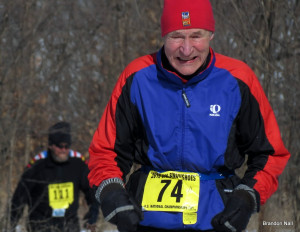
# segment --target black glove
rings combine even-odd
[[[99,203],[96,201],[92,203],[89,207],[89,211],[85,214],[84,218],[83,218],[85,222],[84,224],[88,224],[91,225],[96,224],[97,219],[99,214]]]
[[[101,193],[100,198],[101,209],[105,218],[105,220],[110,222],[116,225],[119,231],[136,231],[140,220],[142,220],[142,214],[141,207],[138,206],[133,198],[130,197],[125,189],[120,184],[116,183],[112,183],[106,186],[105,186]]]
[[[214,228],[217,232],[236,232],[244,230],[247,226],[249,222],[251,216],[257,209],[257,193],[252,189],[249,191],[242,189],[236,189],[228,200],[223,211],[215,216],[212,220],[211,223]]]

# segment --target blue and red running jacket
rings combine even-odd
[[[252,70],[243,62],[215,53],[210,49],[210,62],[206,69],[188,81],[183,81],[177,74],[163,68],[161,58],[162,48],[158,53],[141,57],[130,63],[119,77],[108,104],[101,119],[90,146],[89,179],[91,186],[99,186],[103,180],[116,177],[126,182],[125,178],[134,163],[153,168],[155,170],[171,170],[193,172],[208,174],[217,172],[221,170],[235,170],[243,164],[247,155],[247,169],[244,175],[237,184],[244,184],[256,190],[260,196],[260,203],[264,204],[269,197],[276,191],[278,184],[278,177],[282,172],[290,156],[282,141],[279,129],[272,109],[257,78]],[[232,178],[224,180],[201,180],[199,204],[196,223],[191,225],[184,225],[182,221],[182,213],[176,213],[145,211],[142,225],[168,229],[189,229],[205,230],[212,229],[211,218],[224,209],[224,199],[222,191],[230,192],[236,185]]]

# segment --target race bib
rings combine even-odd
[[[142,206],[144,210],[153,211],[183,212],[184,213],[193,213],[197,212],[198,208],[199,197],[200,189],[200,179],[199,174],[195,173],[183,172],[169,171],[160,173],[155,171],[150,171],[145,184],[144,193],[142,201]]]
[[[61,217],[64,216],[65,211],[69,206],[69,205],[73,203],[74,199],[74,186],[72,182],[68,182],[64,183],[50,184],[48,186],[49,200],[49,204],[50,206],[53,210],[53,216],[57,217]]]

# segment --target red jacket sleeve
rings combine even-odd
[[[277,190],[278,184],[278,177],[283,171],[290,157],[290,153],[285,147],[283,143],[277,122],[273,111],[268,100],[258,79],[249,66],[242,62],[231,58],[222,59],[224,56],[217,54],[221,62],[217,63],[216,66],[224,68],[224,67],[235,77],[245,83],[248,87],[252,96],[253,96],[258,104],[260,113],[263,119],[264,133],[268,140],[274,151],[272,154],[261,154],[268,158],[263,168],[255,172],[254,177],[252,173],[248,175],[255,180],[254,186],[250,186],[257,190],[260,195],[261,204],[264,204],[271,195]],[[247,184],[247,174],[252,171],[248,164],[248,169],[245,174],[244,179],[245,184]],[[260,155],[253,158],[253,161],[260,159]],[[256,166],[254,162],[252,166]]]
[[[265,133],[270,143],[274,150],[274,153],[269,155],[267,162],[263,169],[257,172],[253,179],[257,180],[257,181],[253,188],[259,192],[260,196],[261,204],[264,204],[271,195],[277,190],[278,184],[278,177],[283,171],[290,157],[290,154],[284,145],[281,136],[277,122],[274,113],[266,96],[258,80],[252,71],[252,83],[247,83],[250,88],[251,92],[256,99],[259,104],[259,108],[264,122],[265,129]]]
[[[116,109],[117,103],[122,92],[123,85],[124,86],[128,78],[139,70],[152,64],[153,64],[156,56],[155,54],[141,57],[135,60],[128,65],[124,70],[120,76],[114,88],[110,99],[107,105],[100,121],[97,129],[94,135],[89,149],[90,159],[88,164],[90,171],[88,176],[90,184],[90,186],[99,186],[103,180],[116,177],[122,179],[124,174],[118,165],[115,159],[118,155],[114,148],[116,139]]]

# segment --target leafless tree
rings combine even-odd
[[[236,1],[230,0],[212,1],[216,17],[217,27],[214,47],[220,52],[233,57],[243,60],[251,66],[259,78],[275,112],[282,134],[285,143],[292,155],[287,167],[280,179],[280,183],[278,191],[276,192],[262,209],[257,222],[253,220],[249,227],[254,227],[261,231],[281,231],[284,229],[299,230],[300,209],[299,186],[299,175],[297,171],[299,164],[299,126],[300,113],[298,100],[300,91],[299,75],[300,45],[300,34],[299,30],[300,24],[300,6],[299,1],[290,0],[286,1],[264,0],[247,1],[243,0]],[[270,221],[293,221],[293,227],[264,227],[261,220]]]
[[[32,156],[47,146],[47,127],[59,120],[66,120],[72,122],[73,148],[88,156],[87,150],[93,134],[116,81],[123,68],[132,60],[138,56],[154,52],[162,46],[160,31],[160,18],[163,0],[105,0],[101,1],[85,0],[54,0],[50,1],[34,0],[0,0],[0,157],[1,187],[0,194],[0,229],[7,227],[10,197],[25,165]],[[300,42],[300,5],[298,0],[277,1],[273,0],[255,0],[251,1],[241,0],[211,0],[214,10],[216,25],[215,38],[213,44],[214,51],[245,61],[257,74],[276,114],[285,144],[292,154],[291,160],[280,179],[279,189],[263,208],[260,214],[252,219],[248,229],[263,231],[279,231],[283,228],[267,228],[262,226],[261,220],[279,220],[294,221],[294,226],[287,229],[299,230],[300,212],[300,179],[297,169],[299,165],[299,126],[300,116],[298,99],[300,92],[299,78]]]

